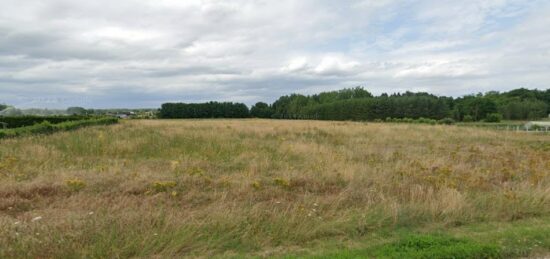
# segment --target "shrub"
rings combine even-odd
[[[472,116],[470,115],[465,115],[463,118],[463,122],[473,122],[474,120]]]
[[[254,181],[251,185],[254,189],[258,190],[262,189],[262,186],[260,182],[258,181]]]
[[[118,118],[112,118],[108,117],[106,118],[87,119],[76,121],[68,121],[56,124],[51,124],[50,122],[46,121],[30,126],[11,129],[4,129],[0,130],[0,139],[3,138],[39,134],[45,134],[52,133],[58,131],[62,131],[73,130],[82,127],[98,125],[107,125],[114,124],[118,122]]]
[[[275,179],[274,180],[274,184],[283,188],[288,188],[290,187],[290,183],[286,180],[281,178],[277,178]]]
[[[502,115],[498,113],[491,113],[490,115],[489,113],[485,119],[485,122],[497,123],[501,121],[502,119]]]
[[[53,124],[57,124],[59,123],[71,121],[75,121],[87,119],[91,119],[91,117],[77,116],[8,116],[6,117],[0,116],[0,122],[7,123],[7,128],[16,128],[30,126],[41,123],[47,121]]]
[[[84,181],[77,179],[71,179],[73,180],[68,180],[65,182],[67,187],[72,191],[75,192],[77,192],[81,190],[86,187],[86,183]]]
[[[449,125],[453,125],[455,122],[455,120],[451,118],[446,118],[439,120],[439,124]]]
[[[177,183],[174,181],[165,181],[163,182],[157,182],[153,183],[152,187],[154,191],[158,193],[161,192],[166,192],[171,189],[175,187],[176,187]]]

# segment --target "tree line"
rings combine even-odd
[[[262,118],[297,119],[348,120],[384,120],[388,118],[409,118],[414,119],[423,118],[436,119],[451,118],[457,121],[488,121],[495,122],[501,119],[514,120],[539,119],[548,116],[550,104],[550,90],[532,90],[521,88],[506,92],[488,92],[484,94],[470,95],[457,98],[442,96],[421,92],[417,93],[409,92],[374,96],[363,88],[359,87],[305,96],[307,95],[294,94],[283,96],[270,105],[260,102],[251,107],[251,116]]]
[[[531,90],[523,88],[513,90],[506,92],[490,92],[456,98],[444,96],[438,96],[423,92],[414,93],[410,92],[390,94],[373,95],[362,87],[357,87],[308,95],[294,94],[282,96],[271,104],[260,102],[253,105],[249,111],[245,104],[241,103],[222,102],[194,103],[167,103],[162,105],[159,114],[160,118],[245,118],[249,117],[283,119],[353,120],[386,120],[390,118],[431,119],[435,120],[448,119],[459,121],[489,121],[494,122],[502,119],[515,120],[539,119],[547,116],[550,111],[550,90]]]
[[[205,103],[168,103],[162,104],[159,114],[159,117],[164,118],[245,118],[250,117],[250,112],[247,106],[243,103],[221,102],[209,102]]]

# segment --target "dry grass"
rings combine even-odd
[[[443,126],[408,125],[341,122],[247,120],[200,120],[172,121],[152,120],[148,121],[128,121],[115,126],[95,127],[52,135],[0,140],[0,248],[0,257],[155,257],[257,255],[278,254],[307,247],[316,242],[329,238],[353,238],[387,228],[440,224],[452,226],[487,221],[506,221],[550,215],[550,136]]]

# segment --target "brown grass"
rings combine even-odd
[[[550,140],[548,135],[490,131],[462,127],[341,122],[255,120],[150,120],[146,121],[129,121],[113,126],[86,128],[78,131],[0,141],[0,248],[0,257],[155,257],[257,255],[279,254],[289,249],[297,250],[327,238],[352,238],[383,229],[405,226],[418,227],[431,224],[458,225],[488,221],[506,221],[550,215]],[[71,188],[71,180],[81,187]],[[31,221],[39,215],[43,219]]]

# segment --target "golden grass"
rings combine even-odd
[[[462,127],[341,122],[263,120],[146,120],[124,122],[118,125],[95,127],[50,135],[0,140],[0,248],[0,257],[133,257],[228,256],[240,254],[270,255],[303,248],[326,238],[352,238],[385,228],[437,224],[458,225],[487,221],[506,221],[550,215],[550,139],[548,135],[490,131]]]

